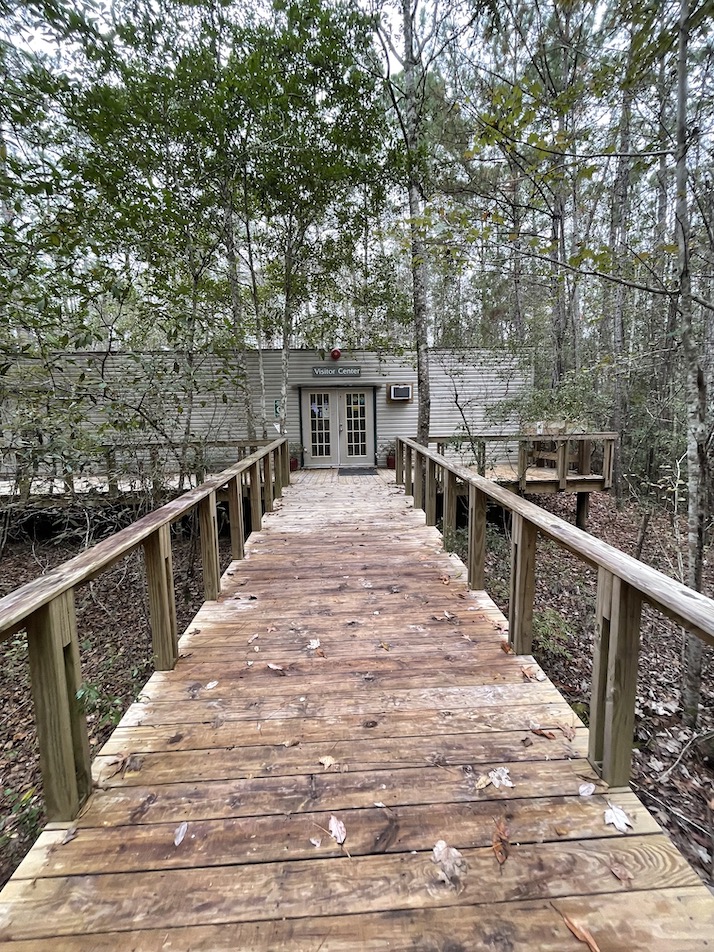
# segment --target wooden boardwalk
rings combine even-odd
[[[303,952],[513,950],[665,951],[714,949],[714,900],[632,792],[597,789],[593,796],[579,796],[579,787],[594,775],[586,759],[587,731],[532,660],[503,652],[505,620],[485,594],[467,592],[463,565],[443,551],[440,536],[385,475],[346,477],[311,470],[300,474],[248,545],[246,560],[230,565],[219,602],[205,603],[181,641],[181,656],[174,671],[154,674],[94,764],[97,789],[76,824],[49,826],[0,896],[0,945],[9,951],[299,950]],[[624,809],[633,827],[625,835],[603,821],[609,803]],[[441,840],[462,854],[454,871],[435,862],[433,847]],[[498,769],[513,785],[483,785]]]

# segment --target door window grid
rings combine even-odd
[[[329,403],[329,393],[310,393],[311,446],[312,456],[324,458],[331,456],[330,418]]]
[[[347,393],[345,401],[347,436],[347,456],[367,456],[366,413],[365,393]]]

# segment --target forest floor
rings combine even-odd
[[[714,777],[714,649],[706,649],[700,722],[695,732],[682,725],[679,698],[681,632],[666,619],[645,607],[643,618],[632,786],[704,880],[712,881]],[[78,624],[84,681],[82,697],[86,709],[92,750],[98,751],[150,675],[151,642],[141,554],[137,551],[77,593]],[[28,850],[45,822],[24,634],[18,634],[0,647],[0,879],[1,887]],[[542,540],[538,549],[534,653],[554,683],[587,723],[596,596],[596,574],[553,544]],[[69,558],[127,522],[128,512],[110,511],[91,518],[79,509],[49,513],[13,533],[1,557],[0,596]],[[179,631],[183,631],[203,601],[200,550],[190,524],[179,526],[173,544]],[[632,554],[642,526],[642,510],[633,505],[617,510],[611,497],[592,495],[589,528],[592,534]],[[677,535],[671,516],[657,510],[650,517],[642,551],[642,560],[671,575],[678,576]],[[510,538],[502,526],[488,525],[487,589],[500,608],[507,612]],[[574,518],[575,496],[532,497],[534,501],[571,522]],[[714,566],[709,560],[705,592],[714,592]],[[228,538],[222,537],[222,570],[230,558]],[[458,552],[464,544],[461,530],[448,546]]]

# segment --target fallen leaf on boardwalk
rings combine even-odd
[[[532,746],[533,742],[531,738],[527,736],[521,739],[521,743],[526,747]]]
[[[321,844],[321,838],[316,837],[312,837],[311,839],[310,837],[310,842],[314,847],[319,848]]]
[[[270,632],[274,632],[277,631],[277,628],[272,626],[266,628],[266,631],[270,633]]]
[[[375,801],[374,804],[375,807],[382,808],[386,808],[384,803],[380,801]]]
[[[326,756],[319,759],[319,763],[324,767],[325,771],[339,762],[336,759],[330,756]]]
[[[453,613],[446,610],[444,612],[444,617],[448,620],[450,621],[455,619],[456,615]]]
[[[267,668],[274,672],[279,676],[286,676],[286,673],[282,666],[272,663],[267,663]]]
[[[556,909],[562,917],[565,924],[574,936],[581,942],[588,945],[590,952],[601,952],[600,948],[591,933],[587,928],[580,926],[575,923],[565,914]]]
[[[188,829],[188,824],[185,820],[176,828],[174,836],[174,846],[177,847],[182,843],[184,839]]]
[[[459,882],[461,877],[466,870],[466,864],[461,853],[457,849],[448,846],[444,840],[439,840],[433,848],[432,855],[432,860],[437,866],[439,870],[439,879],[449,885],[456,886]]]
[[[594,794],[596,789],[595,784],[588,782],[580,785],[579,790],[579,796],[584,797],[588,797]]]
[[[328,827],[329,833],[338,844],[342,845],[346,839],[346,829],[344,823],[333,815],[331,815]]]
[[[566,738],[567,740],[572,741],[576,735],[576,731],[574,727],[567,725],[558,722],[556,726],[559,728]]]
[[[570,832],[567,828],[561,827],[555,827],[554,829],[556,834],[561,837],[568,836]]]
[[[289,748],[299,745],[299,741],[295,739],[289,739],[285,741],[284,740],[283,745],[284,747]]]
[[[623,882],[626,887],[629,887],[634,878],[632,873],[623,865],[618,863],[611,863],[609,868],[615,877],[622,882]]]
[[[390,651],[390,645],[387,643],[383,641],[382,643],[381,641],[379,647],[386,651]]]
[[[251,660],[250,660],[246,662],[246,665],[249,667],[253,666],[254,662]]]
[[[440,576],[440,580],[443,584],[447,585],[450,584],[450,578],[447,576]]]
[[[546,675],[542,670],[535,665],[530,665],[522,667],[523,676],[530,681],[537,681],[541,682],[546,680]]]
[[[316,650],[315,654],[320,657],[325,658],[325,652],[320,648]]]
[[[78,836],[78,832],[76,824],[69,827],[65,833],[60,845],[65,845],[69,843]]]
[[[628,827],[633,828],[633,824],[624,810],[617,805],[607,801],[608,805],[608,809],[604,813],[604,821],[605,825],[613,825],[619,832],[626,833]]]
[[[540,728],[531,728],[531,733],[545,738],[551,740],[555,739],[556,735],[551,731]]]
[[[218,681],[216,680],[212,680],[206,684],[206,688],[207,690],[211,690],[217,686],[218,685]]]
[[[311,639],[308,643],[306,647],[310,650],[315,650],[319,649],[321,644],[319,639]]]
[[[490,771],[488,775],[493,785],[497,788],[501,786],[508,787],[514,787],[514,784],[510,778],[509,773],[509,768],[505,767],[498,767],[491,771]]]
[[[260,635],[259,631],[249,638],[247,644],[249,645],[253,643]]]
[[[492,779],[489,775],[485,775],[485,774],[478,777],[474,784],[474,789],[478,790],[483,789],[487,787],[492,784]]]
[[[502,641],[500,645],[502,651],[507,654],[514,654],[513,649],[511,645],[506,641]]]
[[[492,847],[497,860],[500,866],[503,866],[508,858],[510,851],[509,831],[505,823],[505,818],[494,820],[495,826],[492,841]]]

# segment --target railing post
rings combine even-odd
[[[82,682],[79,657],[74,592],[72,588],[33,613],[27,623],[28,651],[46,811],[49,820],[72,820],[91,791],[91,767],[85,715],[76,696]]]
[[[172,670],[178,657],[178,644],[176,610],[170,532],[170,525],[166,524],[159,527],[144,543],[144,553],[146,569],[154,663],[156,670]]]
[[[402,442],[399,438],[395,438],[395,481],[397,485],[402,485],[404,482],[404,446]]]
[[[426,525],[431,526],[436,525],[437,478],[437,474],[436,463],[428,457],[426,459],[426,474],[424,510],[426,519]]]
[[[220,593],[220,570],[216,503],[216,493],[212,492],[199,503],[200,540],[201,546],[205,600],[210,601],[217,600]]]
[[[578,471],[580,475],[591,475],[591,470],[592,444],[590,440],[580,440],[578,448]]]
[[[424,463],[422,453],[416,448],[413,453],[414,463],[413,492],[414,509],[423,509],[424,505],[424,495],[423,491],[424,475]]]
[[[612,488],[614,457],[614,439],[604,439],[603,450],[603,488],[606,489]]]
[[[250,486],[251,518],[251,531],[256,532],[260,531],[262,524],[262,501],[261,484],[260,463],[258,460],[250,466]]]
[[[569,440],[565,439],[557,441],[557,461],[556,465],[559,490],[564,491],[567,487],[567,480],[569,468]]]
[[[518,444],[518,468],[517,475],[520,491],[525,493],[527,482],[528,456],[528,440],[520,440]]]
[[[244,545],[245,535],[243,505],[242,484],[241,475],[237,475],[230,480],[227,486],[232,560],[239,560],[244,558]]]
[[[283,471],[283,482],[284,486],[290,485],[291,476],[290,475],[290,460],[289,445],[286,439],[281,446],[281,455]]]
[[[414,491],[413,480],[414,467],[413,466],[413,451],[411,446],[405,444],[405,459],[404,478],[405,496],[412,496]]]
[[[274,495],[276,499],[280,499],[282,496],[283,484],[283,476],[284,474],[281,447],[278,447],[274,452],[273,460],[274,480]]]
[[[113,500],[117,498],[119,493],[116,457],[116,453],[113,448],[109,448],[105,454],[108,490],[108,497]]]
[[[268,451],[263,458],[264,482],[264,496],[265,512],[273,512],[273,460],[272,453]]]
[[[514,512],[512,516],[512,546],[509,615],[509,640],[516,654],[530,654],[532,649],[532,624],[535,587],[535,561],[537,529],[520,515]]]
[[[626,785],[630,776],[633,740],[642,595],[619,578],[601,568],[598,575],[597,621],[591,693],[589,758],[593,764],[600,767],[603,779],[611,786]]]
[[[473,484],[469,484],[469,516],[468,539],[468,584],[471,589],[480,591],[485,589],[486,518],[486,494]]]
[[[457,503],[457,476],[448,469],[443,469],[443,505],[442,534],[446,540],[447,534],[453,534],[456,529]]]

